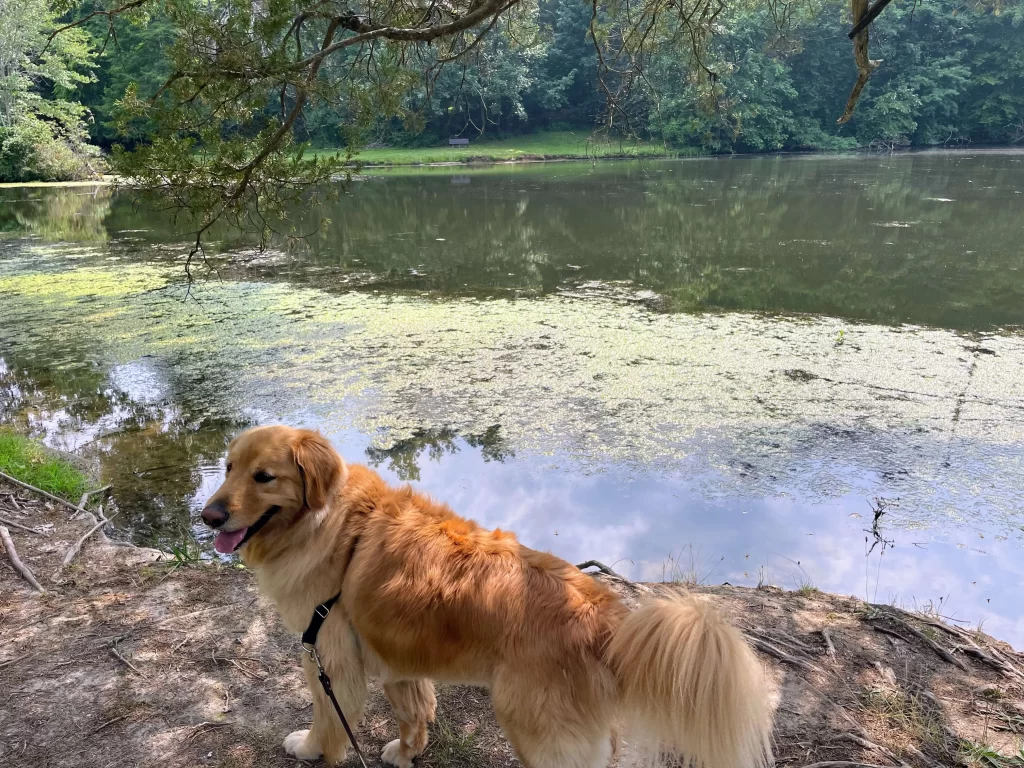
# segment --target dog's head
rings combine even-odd
[[[233,440],[229,447],[224,482],[208,501],[201,515],[204,522],[216,530],[215,549],[225,554],[237,550],[268,525],[274,530],[283,530],[301,517],[304,511],[323,508],[344,482],[347,472],[344,462],[328,441],[317,432],[281,426],[267,426],[248,430]]]

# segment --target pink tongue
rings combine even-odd
[[[221,553],[228,554],[234,551],[244,537],[248,529],[244,528],[238,530],[229,532],[218,532],[215,537],[215,550]]]

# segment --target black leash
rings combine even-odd
[[[303,650],[308,653],[317,666],[319,681],[332,704],[355,751],[363,768],[367,768],[367,764],[357,743],[356,738],[346,719],[333,691],[330,679],[325,671],[315,645],[318,634],[333,605],[338,601],[341,595],[339,593],[317,606],[309,624],[301,637],[301,642]]]

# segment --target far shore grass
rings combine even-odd
[[[531,134],[501,139],[471,139],[468,146],[407,147],[362,149],[354,156],[353,161],[364,166],[417,165],[440,163],[506,162],[534,160],[577,159],[647,158],[696,156],[701,153],[695,149],[670,149],[661,144],[624,139],[620,140],[593,136],[585,132],[560,131]],[[333,155],[345,149],[321,149],[310,150],[316,155]]]
[[[52,494],[76,502],[88,488],[89,484],[87,476],[68,461],[53,454],[36,441],[18,434],[8,428],[0,427],[0,472]]]

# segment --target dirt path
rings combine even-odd
[[[70,545],[92,525],[87,519],[69,520],[66,509],[17,494],[12,502],[0,486],[0,515],[30,527],[49,526],[44,536],[10,528],[21,557],[49,591],[35,594],[0,552],[0,765],[16,768],[69,768],[73,766],[212,766],[219,768],[294,766],[279,745],[284,735],[310,721],[312,710],[299,670],[297,639],[286,632],[272,609],[258,598],[250,572],[236,567],[158,562],[156,552],[89,540],[76,560],[54,582],[53,573]],[[1024,657],[990,638],[947,627],[932,619],[812,591],[794,592],[721,586],[694,590],[714,601],[763,649],[778,691],[776,740],[779,765],[803,766],[822,761],[849,760],[871,764],[1024,766],[1007,758],[1021,750],[1024,731]],[[442,768],[518,766],[494,721],[485,690],[442,685],[432,743],[420,765]],[[371,760],[397,732],[380,690],[373,689],[360,733]],[[608,579],[632,603],[673,585],[630,585]],[[829,654],[824,629],[837,652]],[[981,745],[995,751],[985,758]]]

